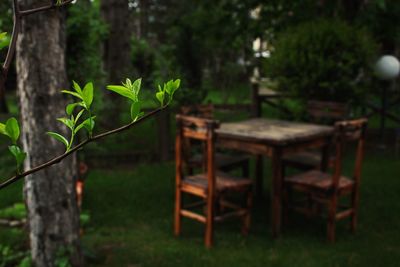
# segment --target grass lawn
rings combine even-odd
[[[255,266],[397,266],[400,259],[400,217],[397,213],[400,209],[400,175],[399,160],[387,152],[376,151],[367,154],[363,171],[361,201],[358,232],[354,235],[349,234],[347,221],[338,222],[337,244],[326,244],[325,239],[325,225],[323,220],[307,220],[298,215],[291,216],[291,224],[285,228],[282,237],[278,240],[272,240],[270,235],[269,210],[268,196],[256,204],[253,211],[253,221],[250,235],[246,237],[241,236],[239,222],[217,225],[215,247],[209,251],[203,247],[203,225],[189,220],[184,220],[182,238],[175,238],[172,233],[173,219],[174,163],[146,165],[140,166],[130,171],[115,171],[93,170],[89,175],[84,200],[84,208],[91,211],[91,223],[83,238],[85,246],[91,248],[102,259],[95,266]],[[267,183],[265,193],[269,188]]]

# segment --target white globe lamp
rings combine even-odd
[[[376,63],[375,68],[376,73],[379,78],[385,80],[391,80],[395,78],[399,75],[400,71],[400,64],[399,60],[395,57],[391,55],[385,55],[381,57],[380,57]]]

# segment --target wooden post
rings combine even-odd
[[[259,98],[259,85],[258,81],[251,81],[252,87],[251,100],[252,98],[252,110],[251,112],[253,117],[260,117],[261,115],[261,102]]]
[[[282,147],[274,147],[272,155],[272,167],[273,171],[271,196],[272,206],[271,223],[272,221],[272,232],[273,238],[278,238],[280,234],[281,224],[281,219],[282,185],[283,181],[282,172]]]
[[[263,156],[261,155],[256,155],[255,160],[255,174],[256,178],[255,189],[255,194],[258,199],[261,199],[263,194]]]

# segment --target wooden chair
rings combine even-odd
[[[215,155],[215,163],[217,169],[225,171],[229,171],[240,168],[242,171],[242,177],[249,177],[249,157],[241,155],[232,155],[224,153],[216,152]],[[184,164],[187,169],[189,174],[193,174],[193,169],[205,169],[206,155],[202,153],[197,153],[203,149],[196,144],[196,141],[184,140]],[[214,119],[214,114],[215,110],[214,105],[210,104],[206,104],[202,105],[185,106],[181,108],[181,114],[188,116],[192,116],[201,118],[210,119],[210,120]]]
[[[75,188],[76,191],[78,208],[81,209],[83,197],[84,189],[84,182],[86,178],[88,170],[88,168],[87,164],[83,162],[79,162],[78,165],[78,175],[79,175],[76,181]]]
[[[336,221],[347,217],[351,217],[351,228],[354,233],[357,223],[357,213],[358,209],[360,180],[364,149],[367,122],[366,118],[357,120],[343,121],[335,123],[336,132],[335,141],[336,153],[333,174],[326,173],[318,170],[313,170],[289,177],[284,178],[284,210],[285,214],[284,218],[287,218],[288,209],[292,203],[291,194],[294,190],[304,193],[309,197],[302,203],[306,205],[294,206],[294,210],[304,213],[309,216],[316,215],[321,215],[321,207],[327,206],[327,236],[329,241],[334,242],[335,238],[335,225]],[[356,142],[356,150],[355,165],[352,179],[346,177],[342,175],[342,166],[343,150],[344,144],[351,141]],[[350,196],[350,203],[347,207],[339,205],[339,198],[344,196]]]
[[[211,247],[213,243],[213,238],[214,222],[218,222],[233,217],[238,217],[242,218],[242,230],[243,234],[247,234],[250,223],[250,213],[252,202],[252,182],[250,179],[234,177],[227,174],[216,171],[215,156],[215,141],[216,137],[214,131],[220,124],[213,120],[177,115],[176,156],[176,189],[175,212],[175,226],[174,231],[176,236],[180,235],[181,229],[181,217],[187,217],[193,219],[205,224],[205,243],[206,247]],[[184,148],[183,141],[187,139],[199,140],[205,144],[205,152],[207,156],[206,169],[204,173],[193,175],[185,175],[183,165],[183,152]],[[246,197],[246,204],[241,206],[227,200],[230,194],[241,193]],[[188,194],[201,199],[199,202],[189,204],[184,206],[183,199],[183,194]],[[204,208],[204,213],[196,212],[192,209],[199,208]],[[220,204],[222,210],[216,210]]]
[[[307,107],[308,121],[319,124],[333,125],[337,121],[347,118],[348,108],[347,104],[339,103],[335,102],[317,101],[307,101]],[[308,150],[284,156],[283,161],[283,168],[290,167],[302,170],[318,169],[321,164],[322,154],[320,151],[312,150]],[[329,166],[332,166],[334,161],[334,157],[329,160]]]

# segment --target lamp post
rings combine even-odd
[[[395,57],[391,55],[384,55],[378,59],[375,66],[375,70],[377,75],[380,79],[389,83],[390,82],[393,88],[395,84],[394,82],[395,78],[399,75],[400,71],[400,64],[399,60]],[[385,125],[385,119],[387,104],[387,90],[389,86],[386,83],[383,87],[381,94],[381,106],[380,113],[381,117],[380,126],[380,135],[383,140]]]

